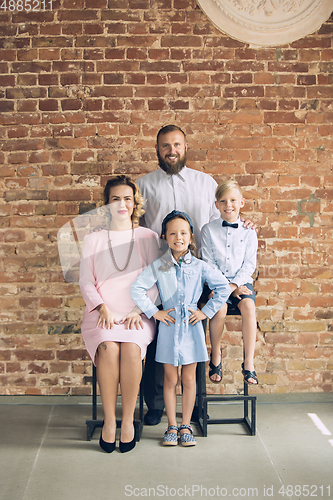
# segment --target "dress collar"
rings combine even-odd
[[[186,264],[190,264],[192,260],[192,255],[190,251],[189,251],[182,257],[181,258],[181,262],[183,262]],[[171,256],[172,261],[174,264],[175,265],[179,266],[179,264],[175,259],[169,247],[169,251]]]

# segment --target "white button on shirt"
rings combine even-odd
[[[166,173],[160,168],[141,177],[136,181],[145,200],[145,212],[143,219],[145,225],[160,235],[162,222],[165,216],[173,210],[178,210],[183,211],[191,217],[194,228],[194,234],[197,246],[200,247],[201,229],[203,225],[219,217],[219,213],[215,206],[215,193],[217,184],[211,176],[202,172],[184,167],[179,174],[174,175],[170,175]]]

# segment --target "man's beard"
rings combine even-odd
[[[179,173],[182,170],[186,163],[186,149],[183,156],[178,156],[178,161],[175,163],[170,164],[168,161],[168,158],[164,159],[160,156],[159,152],[157,152],[157,155],[160,168],[170,175],[174,175]]]

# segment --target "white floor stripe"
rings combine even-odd
[[[330,431],[327,428],[322,422],[316,414],[312,413],[308,413],[308,415],[316,426],[322,433],[324,435],[332,435]]]
[[[39,458],[40,452],[41,450],[47,434],[49,426],[52,416],[54,410],[54,406],[52,406],[46,426],[44,434],[41,441],[30,473],[24,493],[22,500],[25,500],[29,487],[32,478]]]

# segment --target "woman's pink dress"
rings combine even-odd
[[[96,350],[102,341],[129,342],[137,344],[141,350],[141,358],[144,358],[147,347],[153,340],[155,333],[155,319],[148,320],[145,315],[141,315],[145,328],[127,330],[126,324],[116,325],[111,329],[96,327],[99,316],[99,312],[95,308],[100,304],[105,303],[110,310],[115,314],[117,321],[133,310],[135,305],[130,295],[130,287],[135,280],[146,267],[158,257],[158,246],[159,239],[156,233],[147,228],[139,227],[134,230],[135,240],[133,250],[129,264],[123,272],[117,271],[111,257],[108,244],[108,232],[110,235],[115,261],[120,269],[124,268],[128,255],[132,230],[126,231],[108,231],[104,230],[85,235],[80,267],[80,289],[86,305],[81,326],[81,332],[88,352],[95,365],[96,363]],[[154,301],[157,297],[157,288],[150,290],[151,297]]]

